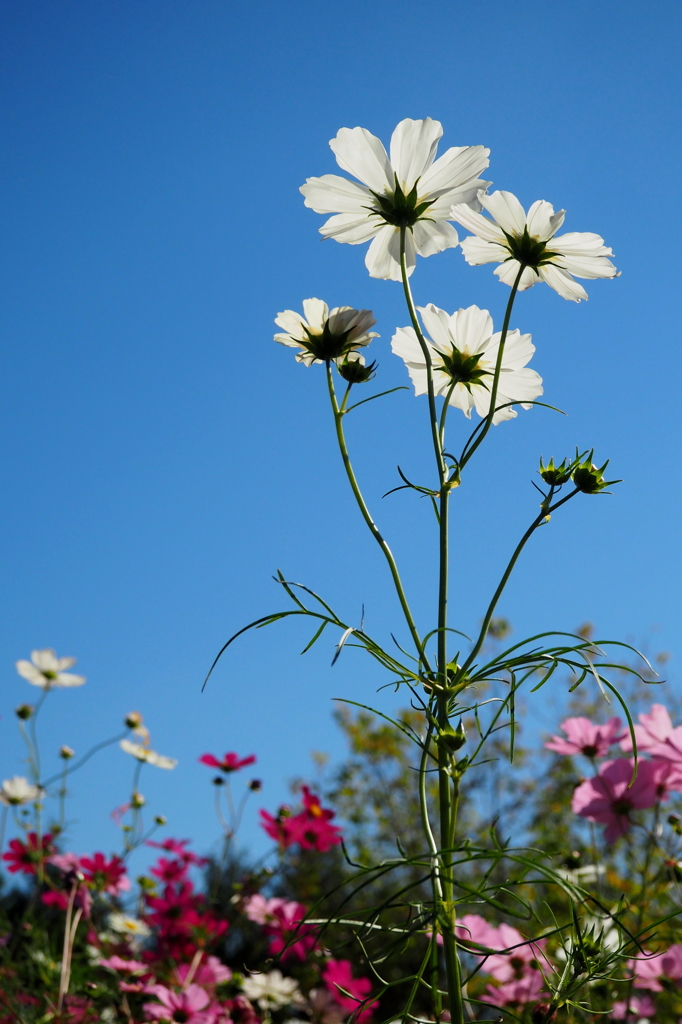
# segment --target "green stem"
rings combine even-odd
[[[521,265],[513,285],[505,313],[501,334],[490,397],[490,405],[484,426],[476,440],[468,450],[464,450],[460,459],[461,469],[466,465],[483,441],[491,426],[496,409],[496,403],[505,345],[513,306],[522,274],[526,266]]]
[[[362,515],[369,529],[382,551],[388,564],[399,601],[420,660],[428,668],[425,652],[406,597],[395,559],[387,543],[373,520],[357,482],[348,451],[343,428],[343,414],[339,407],[334,386],[331,365],[328,360],[326,367],[329,393],[334,417],[337,439],[345,470],[353,493]]]
[[[577,488],[553,505],[543,504],[540,514],[536,517],[519,542],[508,564],[486,612],[478,638],[471,652],[460,670],[458,675],[463,676],[470,667],[484,643],[495,609],[518,559],[527,542],[535,531],[547,517],[573,497],[579,492]]]
[[[400,261],[403,287],[407,306],[411,321],[426,363],[429,413],[434,450],[441,486],[447,477],[447,468],[443,458],[438,419],[436,407],[431,354],[420,326],[412,296],[407,272],[405,244],[406,238],[406,227],[400,227]]]

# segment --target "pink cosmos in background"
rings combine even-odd
[[[499,952],[485,955],[472,948],[471,952],[479,957],[483,964],[483,969],[497,980],[504,983],[519,980],[530,973],[537,972],[537,963],[541,956],[546,941],[531,942],[512,926],[503,923],[496,927],[491,925],[478,915],[468,914],[461,917],[456,925],[455,932],[459,940]]]
[[[497,1006],[516,1007],[537,1001],[544,995],[549,995],[542,991],[544,983],[543,975],[538,971],[534,971],[519,980],[509,982],[496,987],[488,985],[485,994],[485,1002]]]
[[[639,996],[633,995],[630,1000],[629,1007],[625,1000],[616,1002],[613,1007],[609,1015],[612,1020],[624,1020],[628,1018],[632,1019],[653,1018],[656,1012],[656,1008],[652,999],[648,996]]]
[[[276,840],[283,850],[298,843],[303,849],[313,849],[323,853],[341,842],[341,830],[330,822],[336,815],[331,809],[322,807],[319,798],[304,784],[302,791],[304,810],[293,816],[289,807],[281,806],[276,817],[264,810],[260,810],[261,826],[272,838]]]
[[[623,738],[622,723],[619,717],[612,717],[603,725],[593,724],[587,717],[571,717],[562,722],[560,727],[566,735],[567,739],[557,736],[552,736],[550,740],[545,743],[545,747],[555,752],[566,755],[574,755],[581,754],[589,758],[602,757],[608,754],[611,746]]]
[[[379,1006],[378,1001],[373,1001],[364,1005],[361,1011],[357,1012],[359,1007],[368,997],[372,987],[371,981],[367,978],[357,978],[353,977],[351,961],[330,959],[322,971],[322,975],[325,985],[339,1006],[350,1014],[355,1013],[354,1020],[359,1024],[363,1024],[371,1018],[373,1011]],[[339,987],[354,997],[350,998],[340,991]]]
[[[639,753],[650,751],[658,744],[664,743],[673,730],[673,725],[666,707],[660,704],[653,704],[650,713],[643,713],[639,715],[639,724],[634,724],[634,729]],[[621,749],[627,752],[632,751],[632,741],[629,731],[626,731],[620,743]]]
[[[675,983],[678,988],[682,988],[682,944],[675,944],[663,953],[656,954],[645,952],[644,956],[638,957],[628,961],[627,966],[634,974],[634,986],[656,992],[664,991],[664,985],[660,983],[662,978]]]
[[[25,874],[35,874],[39,862],[43,859],[47,860],[54,851],[51,833],[45,834],[40,841],[35,831],[27,834],[25,843],[18,839],[11,840],[8,844],[8,850],[2,855],[2,859],[8,863],[8,872],[13,873],[21,872]]]
[[[680,785],[678,773],[671,773],[669,767],[663,763],[655,761],[640,761],[637,777],[630,788],[634,767],[634,759],[621,758],[602,763],[596,776],[581,783],[574,792],[572,802],[573,812],[591,821],[606,825],[604,835],[607,842],[613,842],[628,831],[631,823],[629,815],[631,811],[653,807],[657,802],[667,799],[668,791]]]
[[[176,992],[162,985],[155,985],[151,987],[151,991],[159,1001],[158,1003],[144,1003],[144,1008],[148,1020],[181,1021],[185,1024],[216,1024],[216,1011],[210,1008],[211,998],[205,990],[196,984],[190,984],[185,991]]]
[[[227,752],[221,761],[212,754],[204,754],[199,759],[200,763],[219,770],[226,774],[231,773],[256,762],[256,755],[250,755],[241,759],[235,752]]]
[[[298,902],[276,897],[268,899],[260,894],[254,894],[246,900],[243,906],[244,913],[249,919],[261,925],[269,938],[270,952],[276,955],[281,953],[283,961],[293,955],[304,961],[308,954],[317,944],[315,927],[300,927],[307,913],[307,908]]]

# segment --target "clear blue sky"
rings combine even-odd
[[[0,640],[2,777],[22,770],[12,707],[37,693],[14,674],[13,662],[38,646],[77,656],[87,687],[52,694],[42,726],[47,751],[109,736],[132,707],[144,712],[156,749],[180,759],[173,774],[145,768],[141,789],[177,835],[192,835],[205,850],[215,837],[208,771],[195,761],[203,751],[257,753],[268,808],[286,797],[286,778],[310,771],[310,749],[343,750],[330,716],[332,696],[370,699],[378,679],[352,654],[330,669],[331,643],[302,659],[303,631],[284,625],[246,640],[224,661],[203,696],[200,683],[218,647],[235,628],[282,602],[270,578],[276,567],[319,590],[351,620],[365,604],[367,626],[384,637],[398,621],[386,574],[343,485],[320,370],[306,370],[272,340],[274,315],[310,296],[376,311],[381,386],[405,384],[407,374],[388,348],[393,329],[406,323],[398,284],[368,279],[361,247],[319,242],[320,217],[305,209],[297,189],[306,177],[336,170],[327,142],[341,126],[363,125],[386,140],[400,118],[432,116],[444,122],[446,145],[484,144],[492,148],[490,179],[528,204],[540,197],[568,210],[566,230],[597,231],[613,247],[622,278],[588,284],[590,303],[575,306],[541,286],[520,297],[513,321],[534,337],[547,400],[569,412],[567,419],[536,409],[498,428],[456,499],[453,625],[474,629],[511,545],[534,513],[536,458],[592,446],[624,480],[613,497],[577,501],[533,543],[500,609],[522,633],[594,620],[600,635],[640,638],[656,626],[653,645],[671,650],[671,679],[680,656],[680,162],[680,5],[672,2],[472,3],[450,2],[175,2],[25,0],[0,4],[1,270],[3,504]],[[404,493],[379,501],[395,480],[396,463],[415,473],[429,455],[422,403],[401,392],[359,415],[350,435],[367,493],[399,557],[421,623],[428,621],[434,549],[426,505]],[[107,813],[127,797],[132,764],[113,748],[75,779],[70,841],[79,851],[117,841]],[[467,268],[458,250],[418,263],[416,299],[451,309],[476,302],[500,320],[507,292],[487,268]],[[549,721],[563,693],[559,689],[530,705],[535,721]],[[262,847],[256,827],[248,824],[245,840]]]

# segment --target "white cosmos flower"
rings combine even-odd
[[[494,272],[506,285],[513,286],[522,264],[524,268],[518,288],[525,291],[539,281],[546,281],[561,297],[578,302],[589,297],[573,276],[590,279],[617,277],[619,273],[608,257],[614,255],[601,236],[593,233],[571,232],[556,237],[556,232],[563,224],[565,211],[554,212],[553,205],[543,200],[535,201],[526,214],[517,197],[506,191],[496,191],[490,195],[480,194],[478,199],[492,219],[485,217],[464,204],[452,205],[451,217],[474,234],[460,242],[467,263],[474,265],[496,262],[502,263]]]
[[[138,760],[163,769],[171,769],[175,768],[177,764],[177,760],[157,753],[149,748],[126,739],[120,741],[120,748],[125,752],[133,756]]]
[[[305,205],[322,214],[335,214],[319,229],[323,237],[359,245],[373,239],[364,261],[372,277],[400,281],[400,227],[406,226],[406,260],[408,275],[414,269],[417,253],[426,257],[458,244],[458,234],[449,222],[452,204],[471,204],[476,210],[480,209],[478,194],[490,184],[478,176],[488,165],[489,150],[481,146],[452,147],[436,160],[438,142],[442,135],[442,124],[430,118],[414,120],[408,118],[399,123],[392,135],[389,158],[381,141],[364,128],[342,128],[329,143],[340,167],[358,179],[362,184],[334,174],[309,178],[300,190],[305,198]]]
[[[261,1008],[279,1008],[290,1004],[301,997],[296,981],[292,978],[284,977],[278,969],[265,973],[252,975],[245,977],[242,983],[242,990],[249,1000],[257,1002]]]
[[[117,933],[139,938],[147,938],[151,933],[149,926],[144,922],[138,919],[120,912],[114,912],[109,915],[107,923],[108,928]]]
[[[26,803],[32,802],[40,798],[43,792],[40,787],[32,784],[24,777],[18,776],[3,781],[0,787],[0,802],[6,806],[13,805],[20,805]]]
[[[370,310],[357,310],[347,306],[334,308],[330,312],[326,303],[314,297],[303,301],[304,316],[292,310],[279,312],[274,322],[285,331],[274,335],[274,340],[286,346],[301,349],[296,355],[296,360],[307,366],[332,360],[342,359],[357,348],[368,345],[378,334],[369,330],[376,322]]]
[[[450,392],[449,403],[464,412],[469,419],[474,406],[481,417],[487,416],[490,406],[490,395],[501,335],[500,331],[494,334],[491,313],[474,305],[450,314],[432,304],[418,308],[430,337],[425,339],[431,356],[435,394],[445,396]],[[531,408],[530,403],[543,393],[541,376],[526,366],[535,351],[530,335],[514,330],[507,334],[501,365],[493,424],[515,417],[517,413],[514,406],[499,407],[513,401],[520,402],[524,408]],[[407,327],[398,329],[392,340],[392,349],[406,364],[417,395],[427,393],[427,371],[425,359],[414,329]]]
[[[17,673],[33,685],[46,689],[58,687],[70,687],[79,686],[87,682],[84,677],[62,671],[69,668],[75,664],[77,658],[69,657],[58,658],[53,648],[31,651],[31,661],[21,660],[16,662]]]

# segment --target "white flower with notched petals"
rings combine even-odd
[[[296,355],[296,360],[307,366],[332,360],[343,359],[360,347],[367,346],[378,334],[369,330],[376,322],[370,310],[358,310],[347,306],[334,308],[330,312],[326,303],[316,298],[311,298],[303,301],[304,316],[292,310],[279,312],[275,322],[285,333],[274,334],[274,340],[286,346],[301,349]]]
[[[301,998],[296,981],[292,978],[284,977],[278,969],[265,973],[252,975],[245,977],[242,983],[242,989],[247,998],[253,1002],[257,1002],[262,1009],[273,1008],[278,1008],[289,1005]]]
[[[469,419],[473,407],[481,417],[487,416],[490,408],[490,398],[501,335],[493,332],[493,322],[490,313],[475,306],[459,310],[451,315],[432,304],[418,308],[430,337],[425,339],[430,353],[435,394],[448,397],[449,405],[461,409]],[[543,393],[541,376],[526,366],[535,351],[530,335],[514,330],[508,332],[502,358],[493,424],[516,417],[515,407],[506,403],[517,402],[529,409],[533,400]],[[425,358],[413,327],[399,328],[392,340],[392,349],[406,364],[417,395],[427,393],[427,370]]]
[[[87,682],[84,677],[62,671],[75,665],[76,658],[70,657],[58,658],[53,648],[31,651],[31,661],[23,660],[16,661],[16,668],[18,673],[31,684],[46,689],[58,687],[70,687],[79,686]]]
[[[489,195],[479,194],[480,201],[492,220],[461,204],[452,206],[451,217],[474,234],[460,242],[467,263],[474,265],[496,262],[502,263],[494,272],[506,285],[513,286],[522,267],[518,290],[526,290],[539,281],[547,282],[561,297],[578,302],[589,297],[574,277],[589,279],[617,277],[619,273],[608,257],[614,255],[601,236],[593,233],[571,232],[556,237],[556,232],[563,224],[565,211],[554,212],[553,205],[543,200],[535,201],[526,214],[518,199],[509,192],[497,191]]]
[[[426,257],[458,244],[458,234],[450,222],[452,204],[471,204],[475,210],[480,209],[478,193],[490,184],[478,176],[488,165],[489,150],[481,146],[452,147],[436,160],[437,145],[443,133],[440,122],[427,118],[423,120],[405,119],[398,124],[391,138],[390,159],[381,141],[364,128],[341,128],[330,144],[340,167],[356,177],[362,184],[333,174],[309,178],[300,190],[305,198],[305,205],[322,214],[335,214],[319,229],[322,236],[357,245],[372,240],[365,262],[371,277],[401,281],[400,252],[400,227],[406,228],[406,263],[408,276],[414,270],[417,253]]]
[[[109,915],[107,922],[108,928],[115,933],[129,936],[140,939],[147,938],[151,933],[149,926],[144,922],[138,919],[120,912],[114,912]]]
[[[177,764],[177,760],[157,753],[149,748],[126,739],[120,741],[120,748],[140,761],[161,768],[169,770],[175,768]]]
[[[15,776],[14,777],[3,781],[0,787],[0,802],[6,806],[15,805],[19,805],[36,801],[42,796],[43,790],[39,787],[30,783],[25,777]]]

